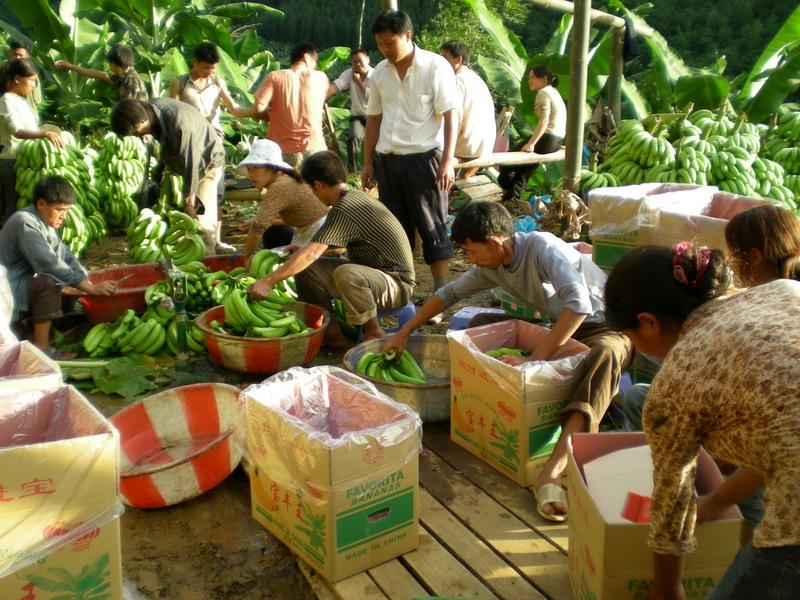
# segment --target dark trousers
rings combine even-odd
[[[413,251],[415,243],[415,231],[419,233],[422,242],[424,259],[427,264],[449,259],[454,255],[447,231],[448,195],[440,190],[435,179],[440,162],[440,153],[435,149],[427,152],[403,155],[387,154],[378,154],[375,159],[375,169],[380,199],[401,223]]]
[[[29,302],[28,310],[34,324],[43,323],[57,319],[63,316],[65,310],[71,310],[74,305],[74,298],[62,295],[62,287],[53,279],[45,275],[37,275],[30,278],[28,282]]]
[[[0,222],[4,222],[17,210],[18,194],[16,190],[16,177],[14,169],[15,159],[0,159]]]
[[[523,165],[501,166],[498,178],[498,183],[504,191],[504,199],[519,199],[531,175],[539,165],[537,164]],[[564,139],[551,134],[543,134],[534,147],[535,154],[548,154],[558,151]],[[524,146],[526,141],[512,148],[512,151],[518,151]]]
[[[291,227],[283,225],[276,225],[268,228],[262,235],[262,248],[269,249],[285,246],[292,243],[292,241],[294,234],[294,229]]]

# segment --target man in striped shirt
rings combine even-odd
[[[329,150],[313,154],[302,163],[302,176],[323,203],[332,207],[324,223],[307,245],[297,249],[283,266],[250,286],[250,293],[257,298],[267,297],[270,287],[295,274],[300,298],[329,309],[333,298],[341,298],[348,323],[355,326],[362,326],[365,340],[384,336],[377,314],[378,309],[394,310],[408,303],[415,285],[412,251],[404,230],[397,218],[382,204],[363,192],[349,189],[346,183],[346,171],[341,159]],[[334,319],[326,331],[324,345],[336,348],[345,348],[348,342]],[[322,255],[330,248],[346,248],[348,259]]]

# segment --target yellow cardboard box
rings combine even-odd
[[[118,508],[119,466],[119,437],[113,426],[73,386],[64,386],[50,391],[17,393],[12,395],[0,395],[0,577],[19,569],[26,560],[49,552],[54,544],[54,531],[59,531],[63,524],[102,522]]]
[[[539,470],[549,456],[560,434],[559,414],[569,399],[575,384],[573,374],[589,351],[586,346],[571,339],[553,360],[531,363],[523,367],[512,367],[483,353],[487,350],[502,347],[520,348],[529,351],[535,349],[550,330],[524,321],[510,320],[465,330],[448,332],[451,367],[451,440],[521,485],[528,486],[534,483]]]
[[[601,515],[587,488],[581,468],[586,463],[614,451],[644,445],[645,439],[643,433],[610,433],[588,434],[581,433],[572,435],[567,474],[568,498],[570,511],[569,526],[569,570],[573,597],[597,600],[646,600],[648,589],[652,581],[652,554],[647,544],[650,527],[649,523],[607,523]],[[738,549],[740,522],[738,510],[733,506],[717,521],[698,524],[696,531],[698,546],[695,552],[685,557],[683,583],[689,598],[701,600],[707,598],[733,559]],[[698,494],[706,493],[722,482],[722,477],[712,459],[702,452],[698,459],[697,482]]]
[[[120,537],[120,518],[116,516],[101,526],[79,531],[74,528],[77,524],[62,523],[53,526],[61,539],[55,549],[32,564],[0,579],[0,598],[7,600],[54,600],[58,598],[84,598],[96,600],[122,600],[122,571]]]
[[[379,394],[374,387],[340,368],[322,368],[292,370],[243,391],[247,402],[252,510],[253,517],[300,556],[329,581],[337,581],[415,549],[418,545],[418,455],[421,448],[421,421],[414,411]]]

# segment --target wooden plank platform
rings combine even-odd
[[[450,441],[448,424],[425,424],[423,439],[424,451],[420,458],[419,528],[420,544],[419,549],[332,585],[327,583],[299,560],[302,571],[320,600],[365,600],[378,599],[401,600],[427,595],[501,600],[534,599],[571,599],[567,559],[567,525],[548,522],[537,515],[532,493],[513,482]]]
[[[465,202],[480,201],[498,201],[502,200],[503,189],[485,175],[478,175],[463,179],[456,180],[454,184],[454,193],[460,193],[466,198]]]
[[[548,154],[540,154],[525,152],[505,152],[493,153],[479,158],[461,162],[456,161],[455,168],[464,168],[487,167],[497,165],[503,165],[507,166],[533,164],[539,164],[563,161],[565,158],[565,149],[560,149],[559,151]]]

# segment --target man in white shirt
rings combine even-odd
[[[464,42],[448,41],[441,45],[440,52],[455,71],[458,92],[461,100],[459,125],[455,151],[455,156],[462,160],[474,159],[490,154],[493,150],[496,137],[495,112],[494,101],[487,86],[480,76],[467,66],[469,59],[469,48]],[[465,179],[475,174],[477,168],[463,170],[458,176]]]
[[[430,266],[435,290],[445,286],[449,260],[453,252],[447,231],[448,191],[453,184],[458,101],[454,71],[443,57],[417,47],[413,42],[413,27],[409,16],[401,11],[388,10],[381,13],[374,22],[372,30],[379,49],[386,59],[376,66],[370,80],[370,95],[367,108],[367,126],[365,140],[365,164],[362,173],[362,185],[369,189],[376,178],[381,200],[401,222],[413,250],[416,230],[422,239],[424,261]]]
[[[369,94],[369,79],[373,71],[367,51],[362,48],[356,48],[351,53],[351,62],[352,68],[346,70],[330,84],[327,93],[327,98],[348,90],[350,94],[350,124],[347,143],[348,157],[348,167],[355,172],[358,168],[358,160],[364,140],[366,124],[366,111]]]

